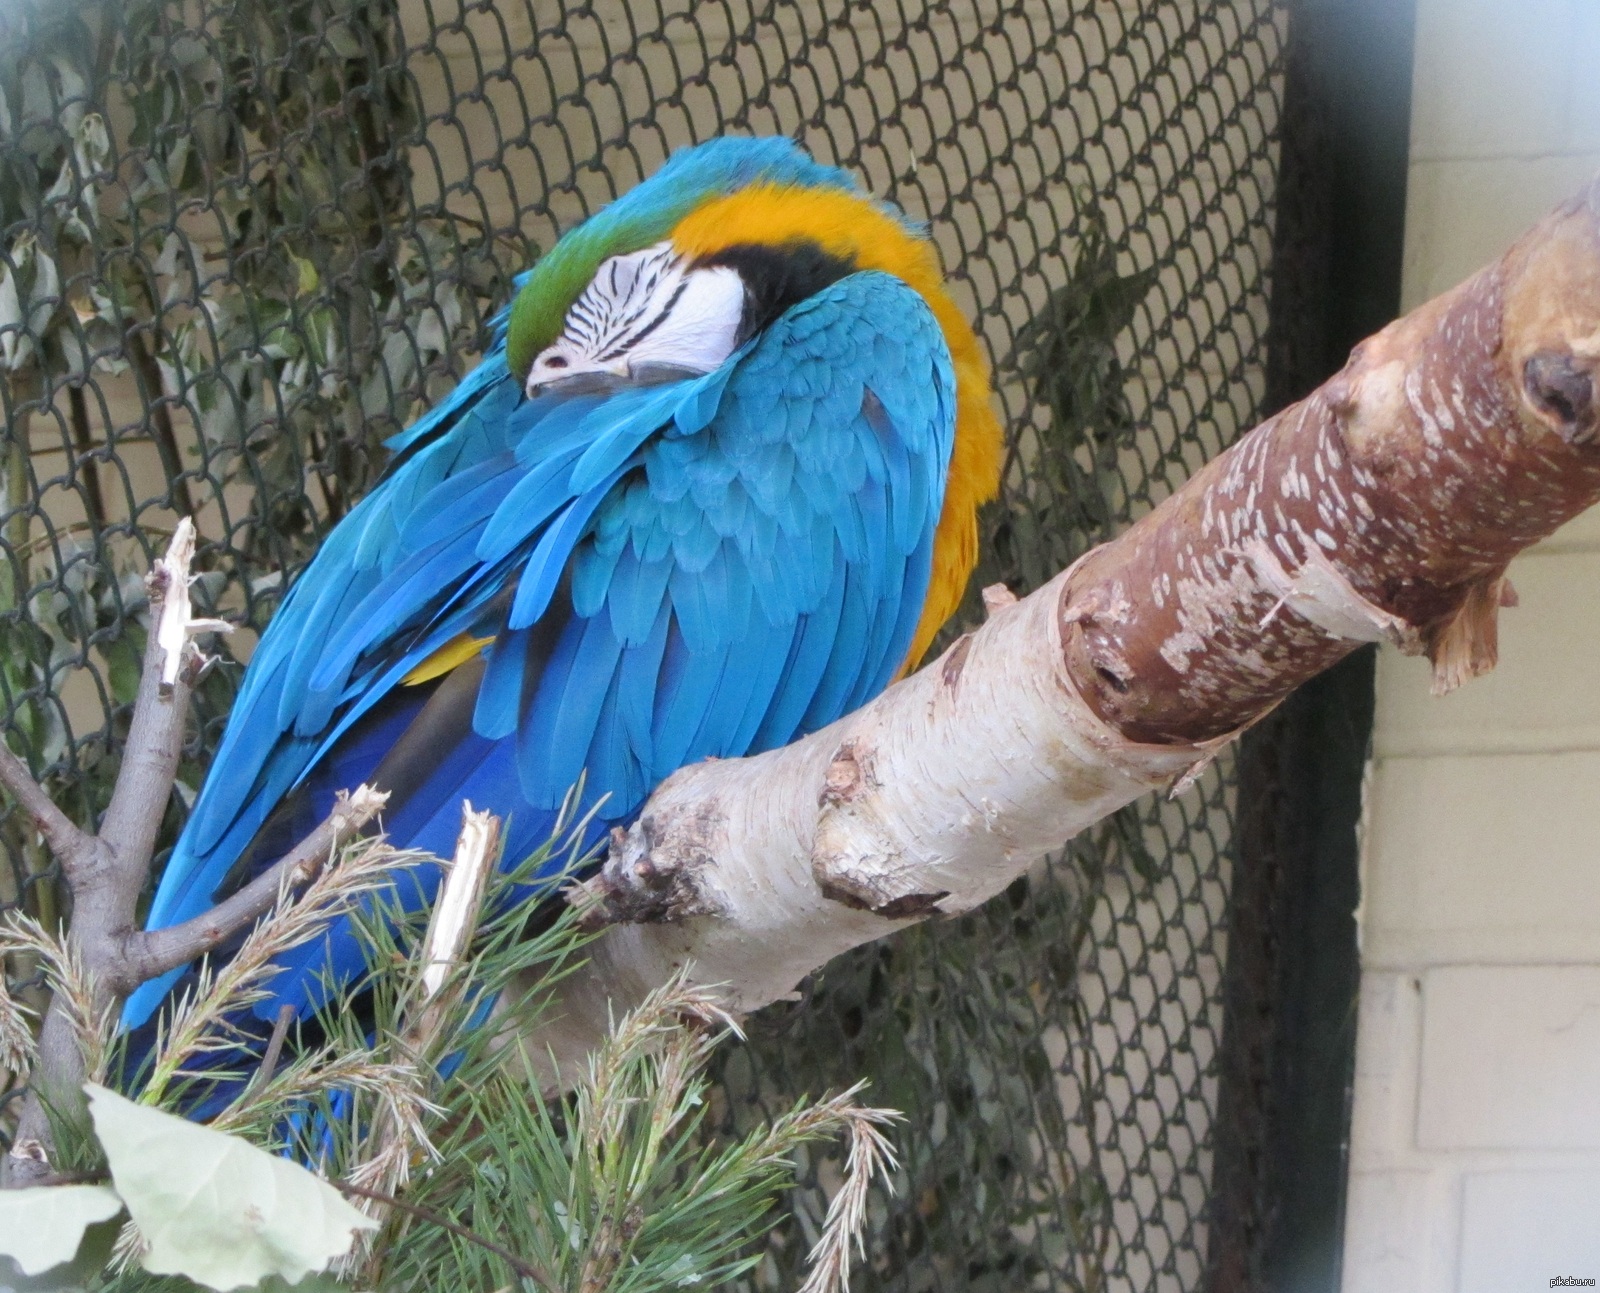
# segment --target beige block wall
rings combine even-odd
[[[1504,1293],[1547,1288],[1557,1276],[1600,1279],[1600,795],[1600,691],[1591,662],[1600,621],[1600,515],[1590,513],[1512,565],[1522,606],[1502,616],[1502,662],[1496,673],[1441,701],[1429,697],[1427,665],[1389,652],[1380,658],[1375,753],[1364,845],[1363,966],[1344,1274],[1345,1293]],[[1600,1],[1585,0],[1419,0],[1403,294],[1408,308],[1453,285],[1503,250],[1522,229],[1600,170]]]

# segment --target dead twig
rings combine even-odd
[[[272,909],[286,893],[296,892],[315,880],[336,851],[379,813],[389,796],[364,785],[339,798],[329,816],[293,850],[259,876],[208,911],[183,923],[156,930],[130,931],[122,938],[116,987],[125,994],[142,983],[194,961]]]
[[[277,1067],[289,1029],[296,1015],[295,1006],[286,1002],[279,1009],[269,1041],[260,1064],[246,1095],[246,1100],[254,1096],[269,1083]]]

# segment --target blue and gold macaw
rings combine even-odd
[[[382,827],[396,845],[449,855],[466,798],[509,819],[505,857],[522,859],[547,838],[565,795],[583,772],[596,833],[632,818],[656,783],[686,762],[776,748],[857,708],[918,660],[959,601],[977,554],[976,508],[997,488],[1001,441],[978,340],[945,293],[933,248],[918,227],[785,139],[725,139],[677,152],[657,174],[567,234],[527,274],[490,351],[447,400],[389,442],[394,456],[381,482],[333,531],[285,598],[252,657],[226,733],[154,898],[147,923],[159,928],[197,915],[274,861],[328,813],[337,791],[367,782],[390,793]],[[361,970],[356,939],[340,926],[286,957],[259,1016],[315,1009],[330,978],[345,981]],[[127,1004],[130,1027],[149,1018],[176,976],[145,985]],[[405,901],[430,902],[438,871],[419,871]]]

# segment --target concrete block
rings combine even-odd
[[[1551,1288],[1551,1280],[1562,1277],[1600,1281],[1600,1171],[1499,1171],[1468,1174],[1463,1185],[1459,1293],[1517,1293]]]
[[[1352,1172],[1380,1172],[1408,1160],[1413,1143],[1421,1024],[1421,979],[1414,974],[1370,971],[1364,971],[1361,984],[1349,1157]]]
[[[1520,602],[1500,615],[1500,663],[1494,672],[1442,698],[1430,695],[1431,667],[1426,660],[1389,650],[1380,655],[1375,747],[1380,758],[1437,754],[1513,753],[1600,750],[1600,690],[1593,682],[1594,643],[1600,640],[1600,601],[1591,592],[1600,582],[1600,552],[1556,549],[1523,557],[1509,571]]]
[[[1595,1094],[1595,1075],[1600,1072],[1600,965],[1583,966],[1451,966],[1425,973],[1420,1081],[1418,1085],[1417,1145],[1424,1149],[1456,1150],[1475,1149],[1543,1150],[1600,1149],[1600,1101]],[[1594,1193],[1590,1224],[1600,1236],[1600,1193]]]
[[[1351,1172],[1346,1211],[1342,1293],[1421,1293],[1430,1287],[1430,1268],[1436,1264],[1429,1244],[1432,1182],[1426,1171]]]
[[[1562,146],[1566,126],[1567,69],[1580,61],[1573,46],[1578,24],[1573,0],[1522,0],[1514,6],[1499,0],[1421,0],[1418,4],[1410,155],[1416,160],[1549,152]]]
[[[1595,843],[1600,836],[1600,809],[1593,792],[1600,779],[1600,752],[1381,759],[1375,770],[1366,842],[1363,953],[1367,968],[1401,969],[1445,962],[1600,962],[1600,872]]]
[[[1409,171],[1402,297],[1402,308],[1408,310],[1453,286],[1499,256],[1514,239],[1561,200],[1580,190],[1600,168],[1600,150],[1525,158],[1413,161]]]

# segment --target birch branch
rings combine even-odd
[[[1296,687],[1365,642],[1385,640],[1432,658],[1436,692],[1494,667],[1496,612],[1512,598],[1503,574],[1510,559],[1600,498],[1596,373],[1600,368],[1600,181],[1533,229],[1496,264],[1358,346],[1344,370],[1303,401],[1253,430],[1141,522],[1014,606],[994,596],[988,623],[870,705],[798,744],[752,758],[695,765],[669,777],[576,900],[613,925],[592,947],[589,967],[565,980],[524,1050],[546,1086],[572,1081],[612,1018],[685,966],[699,985],[718,985],[728,1009],[746,1012],[788,994],[803,976],[842,951],[936,914],[956,915],[982,902],[1072,835],[1151,789],[1181,790],[1227,744]]]

